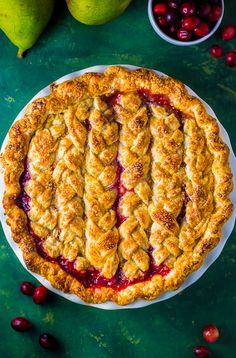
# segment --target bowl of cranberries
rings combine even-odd
[[[156,33],[163,39],[170,43],[181,46],[192,45],[200,43],[204,41],[214,34],[214,33],[218,28],[222,20],[224,12],[224,0],[149,0],[148,7],[148,13],[151,24]]]

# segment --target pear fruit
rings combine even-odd
[[[17,46],[19,50],[17,56],[20,58],[22,58],[25,51],[33,46],[37,40],[50,19],[54,6],[54,0],[0,0],[0,27],[13,44]]]
[[[68,8],[71,13],[73,17],[82,23],[89,25],[99,25],[104,24],[110,21],[124,12],[124,11],[128,6],[132,0],[66,0]]]

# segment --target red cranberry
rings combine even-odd
[[[203,337],[208,343],[212,343],[217,341],[219,338],[219,332],[218,328],[214,325],[208,325],[204,327],[203,332]]]
[[[204,346],[196,346],[194,349],[194,353],[196,357],[201,358],[208,358],[209,356],[209,350]]]
[[[166,19],[169,24],[171,24],[175,23],[177,19],[175,11],[171,10],[169,10],[166,14]]]
[[[197,37],[202,37],[206,36],[209,32],[209,27],[206,23],[202,22],[201,24],[200,22],[200,25],[194,29],[194,32]]]
[[[216,58],[221,57],[223,53],[222,49],[219,45],[215,44],[214,43],[211,47],[210,52],[211,56],[216,57]]]
[[[225,26],[222,31],[222,40],[227,41],[233,39],[236,35],[236,26],[230,25],[229,26]]]
[[[195,29],[200,23],[200,21],[198,17],[194,16],[191,16],[184,18],[182,22],[182,27],[187,30],[191,30],[190,31]]]
[[[189,41],[191,37],[191,32],[187,30],[183,29],[179,29],[177,32],[177,36],[180,41]]]
[[[167,26],[167,22],[166,17],[162,15],[163,16],[159,16],[158,19],[158,24],[162,27],[166,27]]]
[[[49,296],[49,292],[47,288],[41,285],[42,286],[39,286],[34,290],[33,297],[34,302],[37,304],[45,303],[48,300]]]
[[[32,283],[25,281],[21,283],[20,288],[21,292],[26,295],[33,295],[34,289],[35,291],[35,287]]]
[[[190,2],[184,2],[181,6],[180,10],[183,15],[186,16],[192,15],[195,14],[196,8],[194,3]]]
[[[39,343],[43,348],[51,350],[54,350],[58,348],[58,343],[55,337],[48,333],[43,333],[39,338]]]
[[[168,7],[167,9],[167,4],[163,2],[164,3],[157,3],[154,7],[154,13],[158,14],[156,15],[161,15],[166,14]]]
[[[31,324],[30,323],[26,318],[22,317],[17,317],[11,321],[11,327],[15,330],[21,332],[23,332],[29,330],[31,328]]]
[[[172,35],[176,35],[178,29],[175,25],[171,25],[169,29],[169,31]]]
[[[231,51],[227,53],[226,56],[226,64],[230,67],[235,67],[236,65],[236,51]]]
[[[168,0],[167,2],[169,7],[175,9],[177,9],[179,6],[181,2],[181,0]]]
[[[202,17],[205,17],[209,15],[211,11],[211,5],[209,3],[205,2],[201,4],[200,4],[198,9],[197,14]]]
[[[209,14],[208,19],[210,22],[214,22],[218,21],[222,13],[222,10],[221,6],[218,5],[214,5],[212,8],[210,13]]]

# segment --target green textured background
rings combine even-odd
[[[30,297],[22,295],[19,291],[19,283],[25,279],[37,283],[23,268],[7,243],[1,230],[0,253],[0,352],[2,356],[12,358],[49,356],[66,357],[134,357],[183,358],[192,357],[192,349],[194,345],[203,343],[201,336],[202,325],[213,322],[219,326],[222,332],[221,340],[211,346],[214,357],[232,358],[236,356],[236,284],[235,265],[236,243],[234,231],[221,256],[200,280],[182,293],[167,301],[136,310],[106,311],[74,304],[54,295],[49,303],[40,306],[33,303]],[[167,44],[156,35],[152,29],[147,16],[147,0],[134,0],[123,16],[110,23],[99,27],[88,27],[77,22],[70,16],[63,1],[58,1],[52,21],[34,48],[28,52],[27,57],[21,61],[16,58],[16,49],[8,40],[3,33],[0,33],[0,115],[1,119],[0,134],[2,141],[18,112],[39,90],[63,75],[92,65],[125,63],[157,69],[181,80],[194,90],[211,105],[230,135],[234,150],[236,150],[236,68],[230,69],[224,65],[224,58],[216,60],[210,57],[209,48],[212,43],[221,43],[219,32],[209,40],[200,45],[183,48]],[[61,342],[61,349],[54,353],[43,350],[38,344],[38,335],[43,332],[49,332],[55,334]],[[24,333],[14,332],[10,326],[10,319],[20,315],[28,317],[34,325],[33,331]],[[227,0],[224,23],[236,23],[236,2]],[[225,49],[236,49],[236,40],[223,44]]]

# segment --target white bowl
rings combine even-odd
[[[148,16],[151,24],[155,32],[164,40],[172,44],[180,46],[186,46],[198,44],[206,40],[214,34],[219,27],[222,21],[224,13],[224,0],[221,0],[222,12],[221,16],[216,23],[212,30],[205,36],[196,40],[190,41],[180,41],[173,38],[164,33],[160,27],[158,26],[153,13],[153,9],[152,5],[154,0],[149,0],[148,5]]]

